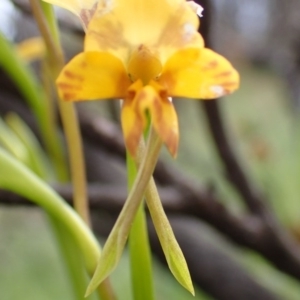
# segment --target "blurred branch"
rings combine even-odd
[[[280,300],[278,296],[267,288],[255,278],[252,277],[243,269],[235,258],[235,252],[226,241],[202,222],[186,216],[170,216],[169,219],[179,244],[185,256],[194,283],[199,285],[203,290],[212,295],[213,299],[224,300],[233,299],[254,300]],[[154,252],[162,262],[166,262],[153,227],[150,225],[150,230],[151,244]],[[233,253],[228,250],[232,249]]]
[[[245,172],[241,166],[231,145],[228,138],[220,110],[218,100],[214,101],[201,101],[200,104],[203,108],[206,115],[209,127],[219,155],[223,163],[227,177],[236,190],[238,191],[251,213],[251,217],[260,221],[261,225],[261,230],[260,235],[256,236],[256,242],[249,236],[245,245],[261,253],[280,269],[300,279],[300,247],[296,240],[278,223],[276,217],[268,206],[266,196],[256,187],[254,183],[249,180]],[[211,6],[208,0],[200,0],[198,1],[206,10],[206,18],[202,20],[200,29],[207,46],[211,47],[210,25],[211,23]]]
[[[266,210],[264,198],[260,194],[257,190],[248,179],[244,171],[240,165],[232,148],[229,142],[225,129],[224,123],[222,119],[222,115],[220,111],[218,99],[211,101],[202,101],[201,104],[206,114],[210,130],[217,149],[219,155],[223,163],[226,172],[226,176],[242,197],[249,210],[255,214],[264,215]]]
[[[251,213],[251,216],[260,221],[261,225],[261,233],[255,237],[256,241],[253,241],[249,235],[245,245],[261,253],[280,269],[300,279],[300,248],[297,242],[278,222],[275,216],[267,204],[267,200],[249,180],[239,163],[225,133],[224,124],[222,120],[217,101],[208,102],[204,100],[202,104],[206,114],[212,135],[218,152],[223,162],[227,177],[234,187],[240,194],[242,199],[248,207]]]

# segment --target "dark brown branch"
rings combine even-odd
[[[90,208],[93,210],[103,210],[109,212],[113,214],[118,214],[122,207],[126,198],[127,194],[127,190],[125,186],[107,185],[101,186],[98,184],[88,184],[88,196]],[[9,205],[17,205],[32,206],[35,204],[20,196],[7,190],[0,189],[0,204]],[[174,201],[179,204],[181,195],[175,190],[171,188],[160,188],[160,194],[166,202],[170,204]],[[73,197],[72,185],[55,185],[53,187],[55,191],[71,205]]]
[[[219,155],[224,165],[226,172],[226,176],[239,192],[249,209],[255,213],[263,213],[265,210],[261,195],[252,185],[243,171],[229,142],[220,110],[218,100],[213,100],[211,101],[201,101],[201,105],[203,108],[207,117],[208,124]],[[205,41],[207,47],[211,48],[212,46],[210,31],[210,26],[212,18],[212,7],[208,0],[197,0],[197,2],[203,6],[205,11],[205,17],[201,19],[200,33],[201,33]]]
[[[226,133],[224,124],[217,99],[213,101],[202,101],[201,103],[204,109],[208,122],[210,130],[218,152],[224,166],[226,172],[226,176],[234,186],[240,194],[248,207],[253,213],[258,214],[264,214],[265,208],[264,202],[261,195],[257,190],[250,182],[246,176],[237,159],[233,149],[230,144]]]
[[[182,186],[177,186],[178,190],[171,188],[166,188],[160,189],[162,200],[166,211],[170,214],[177,214],[193,216],[206,221],[239,245],[255,250],[263,255],[276,266],[283,271],[300,279],[300,250],[298,245],[292,241],[282,229],[267,226],[262,220],[257,217],[251,216],[238,217],[231,214],[220,202],[217,198],[210,193],[197,188],[185,181],[181,180]],[[116,214],[120,211],[126,196],[125,188],[108,187],[102,188],[92,184],[89,189],[89,196],[91,208],[103,210]],[[0,203],[9,205],[14,204],[29,204],[20,197],[4,191],[0,191]],[[72,198],[71,187],[57,187],[57,191],[70,202]]]
[[[223,300],[233,299],[252,300],[279,300],[279,297],[262,285],[247,273],[234,257],[234,249],[214,231],[202,222],[189,217],[181,216],[171,216],[169,218],[177,240],[185,256],[193,282],[199,285],[202,289],[210,294],[214,299]],[[152,249],[162,262],[166,263],[165,258],[153,227],[154,226],[150,226],[150,237]]]
[[[249,179],[241,166],[231,145],[228,138],[220,110],[218,100],[213,101],[203,101],[202,103],[215,144],[220,157],[224,165],[227,177],[234,187],[239,193],[252,214],[258,218],[262,224],[260,235],[256,236],[257,240],[251,240],[250,235],[247,239],[247,246],[259,252],[271,261],[280,269],[291,274],[299,279],[300,272],[299,265],[300,267],[299,245],[279,223],[274,215],[267,205],[266,197]],[[207,46],[211,47],[210,25],[211,21],[210,10],[211,6],[207,0],[197,1],[205,7],[209,8],[206,12],[206,18],[202,20],[200,29]]]
[[[254,246],[255,242],[249,244],[249,240],[254,241],[258,240],[256,237],[261,235],[262,225],[259,220],[246,216],[242,218],[232,215],[217,199],[208,193],[198,190],[177,190],[173,188],[159,188],[159,192],[165,209],[168,214],[183,215],[190,215],[205,220],[219,230],[229,236],[235,241],[241,245]],[[115,186],[102,186],[90,184],[88,190],[89,194],[88,196],[91,209],[95,210],[104,211],[114,214],[118,214],[122,207],[126,198],[126,188]],[[33,204],[22,197],[13,193],[0,189],[0,203],[6,205],[19,205],[32,206]],[[70,205],[73,197],[71,185],[57,185],[55,189]]]
[[[219,154],[224,164],[227,176],[233,185],[240,194],[252,213],[258,217],[263,223],[263,229],[258,237],[266,242],[258,241],[250,247],[261,253],[275,264],[278,268],[283,270],[287,267],[292,274],[298,278],[300,274],[299,265],[300,261],[299,252],[299,246],[296,242],[278,222],[275,216],[267,205],[267,200],[249,180],[239,163],[231,146],[228,140],[217,101],[203,103],[204,109],[206,113],[211,131],[213,137]],[[294,262],[298,265],[296,268]]]

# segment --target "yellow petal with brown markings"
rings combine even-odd
[[[220,97],[233,92],[239,87],[239,74],[232,66],[229,61],[222,56],[207,48],[188,48],[177,52],[166,62],[159,82],[167,88],[169,95],[176,97],[183,97],[201,99],[212,99]]]
[[[129,87],[128,91],[127,96],[124,100],[122,107],[121,114],[121,121],[122,127],[126,148],[130,153],[134,157],[135,156],[138,144],[142,135],[145,123],[145,117],[139,114],[136,107],[138,103],[135,100],[137,93],[143,88],[143,84],[141,80],[138,80]]]
[[[64,100],[69,101],[104,99],[108,99],[121,98],[125,97],[127,89],[130,84],[130,82],[123,65],[119,59],[108,53],[100,52],[85,52],[77,55],[64,67],[56,81],[60,97]]]
[[[166,146],[168,150],[173,157],[176,157],[178,148],[179,136],[178,120],[176,112],[172,102],[171,98],[167,96],[167,91],[161,86],[157,82],[152,81],[149,85],[144,88],[144,92],[151,100],[151,93],[152,95],[152,104],[151,102],[147,105],[151,115],[152,124],[154,128]],[[160,97],[155,96],[155,92],[158,96]]]
[[[173,105],[168,97],[165,89],[152,80],[149,85],[145,86],[139,81],[139,87],[135,82],[136,90],[135,88],[134,98],[125,100],[122,110],[122,124],[123,132],[127,149],[130,151],[131,155],[135,155],[137,146],[143,131],[147,123],[146,112],[149,111],[153,127],[167,147],[172,156],[175,157],[177,153],[179,135],[177,115]]]

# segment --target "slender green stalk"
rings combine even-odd
[[[69,152],[71,173],[74,191],[74,206],[76,210],[86,223],[90,225],[90,220],[88,204],[86,197],[86,180],[81,137],[76,112],[73,104],[64,102],[59,99],[59,107],[61,115],[68,146]],[[33,12],[39,28],[48,50],[49,64],[50,71],[54,82],[64,65],[64,62],[60,45],[58,30],[56,26],[52,8],[49,4],[42,3],[42,8],[38,0],[30,0]],[[51,28],[49,28],[47,22],[51,24]],[[45,16],[47,20],[46,23]],[[43,7],[44,13],[42,10]]]
[[[73,104],[64,102],[59,98],[59,106],[69,151],[71,173],[74,192],[74,205],[75,209],[87,225],[90,225],[90,216],[86,188],[86,179],[84,158],[83,154],[82,143],[76,111]],[[39,28],[49,51],[49,68],[52,74],[53,81],[56,79],[64,64],[57,25],[53,12],[52,6],[45,3],[41,3],[41,7],[38,0],[30,0],[33,11]],[[114,299],[114,294],[109,282],[105,281],[97,290],[101,299],[106,300],[110,300]],[[92,275],[94,270],[89,270],[90,275]]]
[[[150,300],[154,299],[153,276],[152,272],[151,257],[151,252],[150,248],[147,228],[146,217],[144,209],[144,202],[142,202],[138,210],[134,220],[130,231],[129,240],[130,263],[131,267],[131,277],[133,292],[133,298],[137,300]],[[134,160],[132,158],[127,151],[127,163],[128,183],[129,191],[133,184],[136,177],[137,172]]]

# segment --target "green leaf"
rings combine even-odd
[[[26,148],[15,133],[10,129],[4,121],[0,118],[0,142],[4,147],[7,150],[15,157],[19,160],[26,165],[30,165],[27,149]]]
[[[100,255],[100,247],[95,237],[87,226],[73,209],[52,189],[31,171],[5,151],[0,148],[0,188],[14,192],[24,197],[42,207],[54,218],[61,222],[73,236],[78,245],[83,257],[85,265],[89,273],[93,273],[96,267],[97,262]]]
[[[51,165],[47,157],[43,151],[37,139],[31,130],[27,125],[17,114],[13,113],[8,113],[5,118],[6,124],[10,127],[20,140],[27,151],[28,161],[28,166],[40,177],[48,181],[52,179],[54,181],[54,176],[53,169],[51,169]]]

